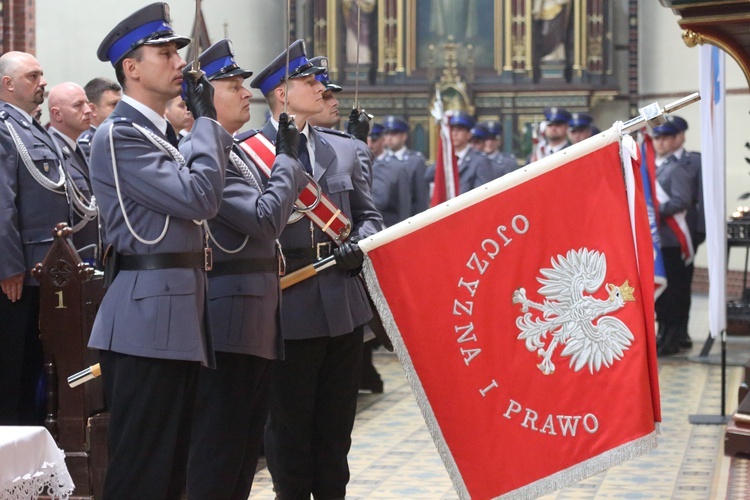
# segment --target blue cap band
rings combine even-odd
[[[329,83],[328,71],[325,71],[316,75],[315,74],[315,79],[320,82],[324,84],[324,85]]]
[[[209,79],[220,72],[223,68],[232,66],[236,66],[236,62],[234,60],[231,56],[227,56],[211,62],[205,65],[201,68],[206,74]]]
[[[274,89],[285,78],[286,72],[286,67],[285,65],[271,74],[259,84],[259,88],[262,94],[266,95]],[[291,75],[295,69],[303,65],[308,64],[308,59],[304,55],[289,61],[289,74]]]
[[[128,33],[114,43],[107,52],[107,56],[114,65],[125,55],[133,49],[133,44],[139,41],[150,37],[155,33],[161,32],[168,33],[172,33],[172,28],[162,19],[147,23],[139,27]]]

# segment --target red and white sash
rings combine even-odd
[[[296,201],[295,206],[302,209],[314,205],[314,209],[302,212],[338,245],[345,241],[351,232],[352,226],[351,222],[335,204],[321,191],[319,203],[315,204],[318,196],[318,190],[313,183],[309,182]],[[262,134],[258,133],[242,142],[240,146],[250,157],[267,177],[271,176],[272,167],[275,161],[275,146],[266,138]]]

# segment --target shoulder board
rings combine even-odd
[[[415,156],[421,158],[423,158],[423,154],[419,151],[413,150],[408,150],[408,154],[411,156]]]
[[[86,135],[81,137],[80,136],[77,140],[77,143],[82,144],[89,144],[91,141],[92,136],[89,134]]]
[[[314,129],[322,133],[326,133],[346,138],[353,139],[353,136],[345,132],[334,129],[315,126],[314,125]]]
[[[0,119],[4,121],[8,119],[9,118],[9,114],[5,111],[0,111]]]
[[[114,125],[125,124],[131,125],[133,124],[132,120],[126,117],[120,116],[116,117],[112,117],[114,118],[112,120]]]
[[[258,130],[252,129],[254,130],[249,130],[235,135],[234,138],[235,142],[239,143],[243,142],[251,137],[260,133],[260,130]]]

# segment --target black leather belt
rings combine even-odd
[[[148,254],[126,255],[119,255],[119,270],[149,270],[175,268],[195,268],[204,269],[205,263],[206,265],[204,252],[182,252],[180,253],[164,253]]]
[[[331,242],[318,243],[313,247],[288,249],[284,248],[283,251],[286,261],[286,272],[289,273],[304,267],[326,257],[333,255],[333,250],[337,247]]]
[[[214,262],[212,270],[208,272],[209,277],[215,277],[229,275],[234,275],[255,273],[270,272],[279,273],[279,261],[275,258],[245,258],[218,262]]]

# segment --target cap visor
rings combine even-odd
[[[236,68],[226,73],[218,75],[209,79],[214,80],[223,79],[237,76],[241,76],[244,79],[246,79],[253,75],[254,72],[240,68]]]
[[[146,41],[143,45],[159,45],[168,43],[172,42],[176,43],[178,49],[182,48],[186,46],[192,42],[190,38],[175,34],[171,35],[168,35]]]
[[[326,71],[326,68],[315,66],[310,67],[303,70],[290,75],[290,78],[296,78],[303,77],[311,75],[317,75]]]

